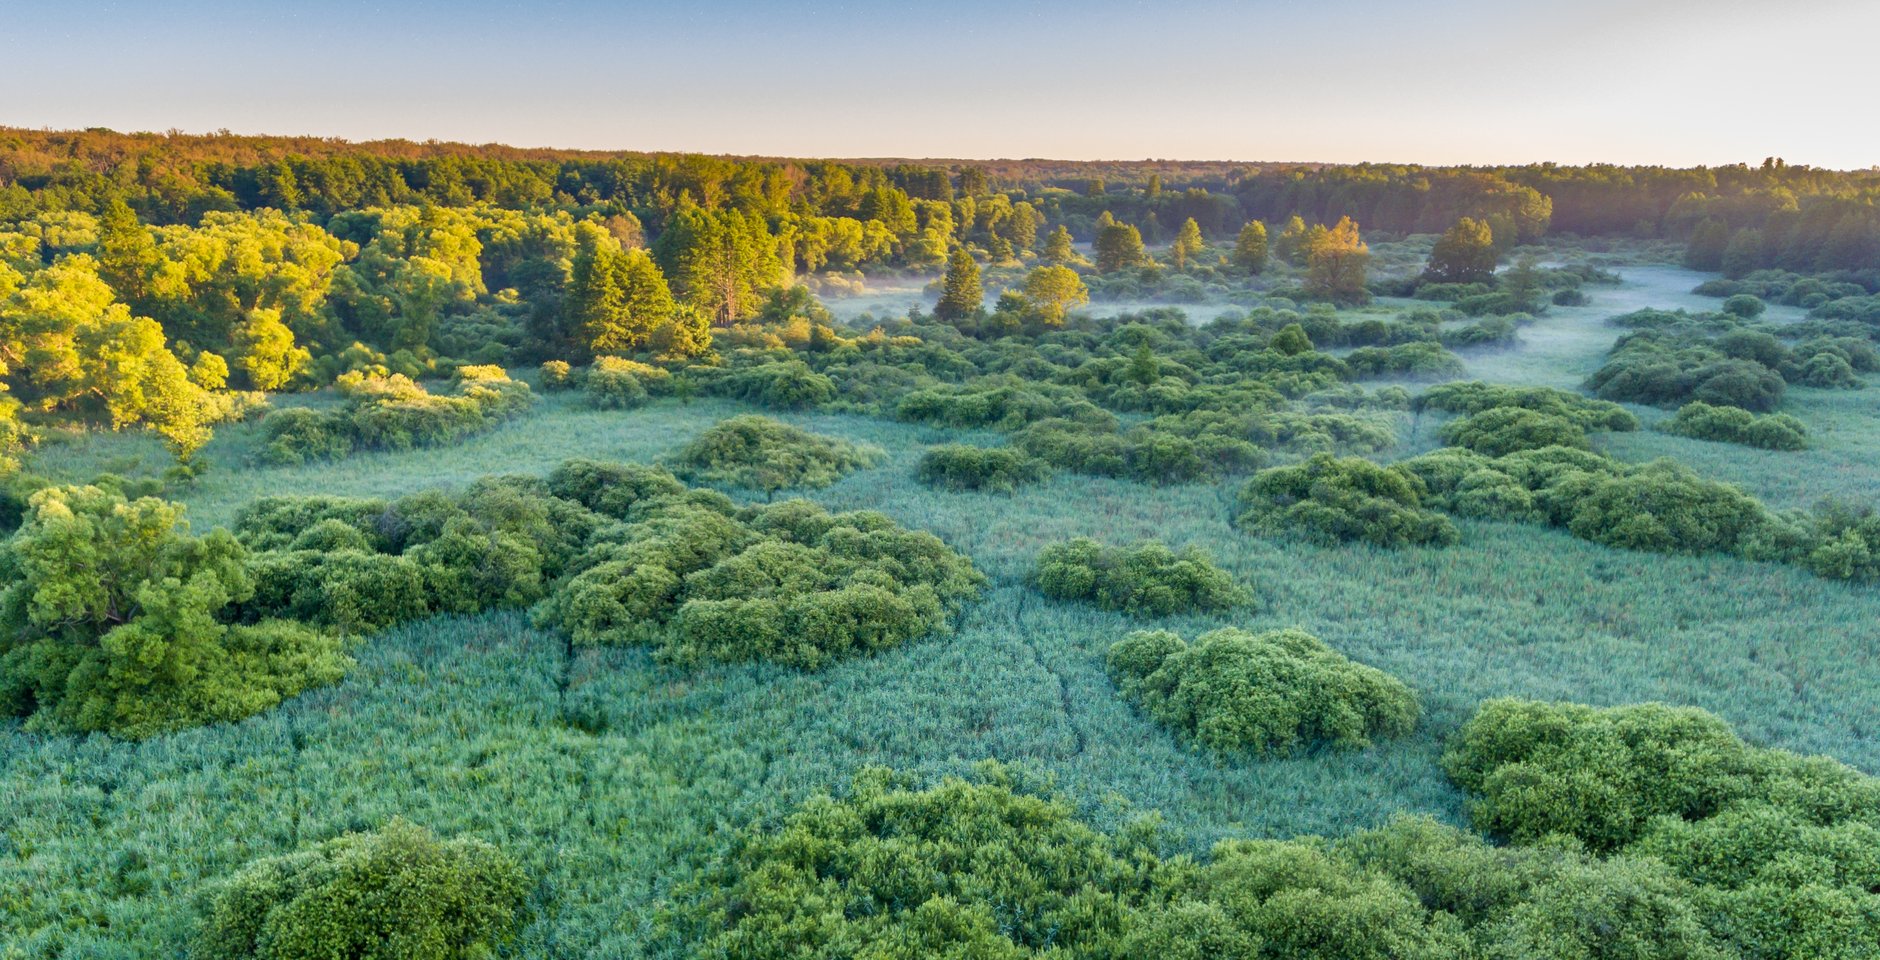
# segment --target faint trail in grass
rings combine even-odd
[[[1073,737],[1074,749],[1065,759],[1075,758],[1085,753],[1087,745],[1086,737],[1073,712],[1069,682],[1065,675],[1051,666],[1037,645],[1033,630],[1025,620],[1025,612],[1032,593],[1021,584],[1014,584],[1018,591],[1018,600],[1013,613],[1013,629],[1022,639],[1037,665],[1056,681],[1065,722]]]

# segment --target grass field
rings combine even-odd
[[[664,956],[676,949],[657,921],[662,903],[735,828],[877,762],[937,775],[992,757],[1045,773],[1097,823],[1114,824],[1131,811],[1158,810],[1190,849],[1222,837],[1349,833],[1407,809],[1462,822],[1461,798],[1436,766],[1442,743],[1482,698],[1511,695],[1607,704],[1661,699],[1715,710],[1754,743],[1829,755],[1880,773],[1880,597],[1791,567],[1615,551],[1534,526],[1462,521],[1463,543],[1450,549],[1325,548],[1253,539],[1229,525],[1237,481],[1162,488],[1064,474],[1011,495],[936,492],[910,479],[922,449],[935,443],[994,438],[857,416],[782,415],[782,420],[885,449],[885,460],[812,495],[830,507],[879,509],[966,552],[993,582],[952,633],[808,675],[770,666],[662,667],[636,649],[573,650],[517,612],[415,623],[368,640],[347,680],[248,721],[141,742],[23,735],[0,727],[0,933],[22,957],[178,957],[201,886],[251,860],[399,814],[440,831],[481,836],[519,855],[536,885],[518,956]],[[1219,626],[1304,627],[1344,654],[1403,678],[1423,701],[1418,732],[1365,751],[1257,761],[1191,752],[1116,697],[1100,663],[1103,650],[1140,621],[1044,599],[1022,582],[1040,545],[1082,534],[1117,544],[1150,537],[1204,548],[1259,598],[1251,609],[1161,621],[1186,636]],[[523,418],[451,449],[365,454],[335,464],[293,469],[248,466],[258,434],[253,424],[222,430],[207,451],[215,467],[183,496],[198,527],[227,522],[248,499],[277,492],[389,496],[505,472],[543,473],[568,456],[649,461],[744,407],[711,399],[603,413],[556,393]],[[1786,508],[1832,494],[1880,502],[1880,431],[1873,392],[1794,391],[1787,407],[1814,432],[1816,449],[1780,454],[1643,432],[1599,437],[1603,448],[1629,461],[1669,455]],[[1575,387],[1617,336],[1602,318],[1642,306],[1712,306],[1687,293],[1699,274],[1645,266],[1619,288],[1591,288],[1591,306],[1549,311],[1512,351],[1464,354],[1472,378]],[[162,449],[138,435],[95,435],[44,449],[32,467],[66,478],[162,469]],[[1404,449],[1431,445],[1433,421],[1423,420]]]

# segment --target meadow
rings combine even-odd
[[[992,584],[947,633],[809,674],[766,664],[672,668],[633,648],[577,648],[514,611],[409,624],[368,639],[347,679],[248,720],[140,741],[0,732],[0,958],[182,956],[203,885],[253,860],[399,815],[439,832],[485,838],[518,857],[534,884],[515,956],[675,956],[681,949],[663,911],[736,830],[844,782],[866,764],[887,764],[931,779],[994,757],[1053,785],[1093,823],[1108,828],[1157,810],[1176,848],[1199,852],[1220,838],[1350,834],[1408,810],[1464,825],[1463,796],[1437,764],[1444,743],[1483,699],[1508,696],[1612,705],[1656,700],[1713,710],[1751,743],[1832,757],[1880,773],[1880,657],[1873,649],[1880,604],[1870,586],[1824,580],[1792,566],[1617,551],[1536,526],[1462,520],[1459,546],[1389,550],[1262,540],[1232,527],[1238,479],[1163,487],[1063,473],[1008,494],[938,491],[911,480],[921,453],[938,443],[999,443],[998,436],[843,414],[767,412],[790,424],[885,450],[884,459],[806,496],[833,509],[873,508],[970,556]],[[1024,582],[1040,547],[1081,535],[1117,545],[1150,538],[1203,549],[1256,597],[1250,608],[1152,621],[1188,637],[1227,625],[1258,631],[1297,626],[1411,686],[1424,708],[1415,733],[1361,750],[1249,762],[1189,749],[1114,694],[1102,653],[1144,620],[1044,598]],[[448,448],[358,454],[342,461],[295,467],[256,466],[257,424],[223,427],[203,453],[211,469],[178,494],[198,530],[229,522],[254,497],[295,493],[388,497],[504,473],[542,474],[569,457],[652,462],[748,406],[719,399],[660,399],[632,411],[590,410],[575,393],[546,393],[529,414]],[[1596,436],[1595,447],[1628,462],[1668,455],[1784,509],[1831,495],[1880,503],[1880,421],[1873,392],[1794,389],[1785,405],[1817,438],[1808,451],[1775,452],[1683,439],[1649,429],[1665,412],[1634,406],[1647,430]],[[1550,308],[1509,351],[1460,351],[1470,379],[1576,388],[1619,334],[1602,320],[1643,306],[1715,308],[1689,292],[1705,275],[1664,265],[1633,265],[1621,286],[1591,288],[1589,305]],[[164,449],[145,435],[92,433],[42,447],[30,468],[63,480],[161,471]],[[1436,447],[1436,415],[1407,418],[1399,456]]]

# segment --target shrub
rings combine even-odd
[[[894,409],[897,419],[958,428],[990,427],[1000,429],[1013,429],[1045,419],[1059,418],[1113,428],[1116,423],[1115,417],[1102,411],[1072,391],[1019,380],[996,378],[987,382],[957,387],[936,387],[912,391],[903,396]]]
[[[697,482],[717,483],[770,493],[787,488],[828,486],[846,473],[875,463],[881,456],[877,450],[814,434],[764,416],[745,415],[722,420],[695,438],[671,458],[676,474]]]
[[[292,407],[273,410],[262,421],[264,447],[260,456],[263,461],[278,465],[299,465],[313,461],[342,459],[353,452],[355,442],[350,425],[344,415],[303,408]]]
[[[539,369],[539,379],[544,391],[564,391],[576,387],[576,381],[570,363],[560,360],[550,360],[542,363]]]
[[[1019,486],[1040,481],[1048,472],[1043,463],[1012,447],[990,448],[960,444],[931,447],[924,453],[916,469],[916,478],[924,484],[950,490],[990,490],[1011,492]]]
[[[1670,838],[1688,834],[1683,824],[1699,824],[1746,805],[1769,808],[1824,826],[1871,819],[1880,807],[1880,781],[1835,762],[1749,746],[1737,738],[1722,720],[1703,710],[1655,704],[1605,708],[1500,698],[1485,702],[1454,737],[1442,761],[1451,778],[1472,796],[1470,815],[1481,830],[1519,842],[1536,842],[1553,835],[1572,837],[1599,853],[1619,851],[1651,835],[1661,850]],[[1714,868],[1753,872],[1771,865],[1762,858],[1714,861]],[[1784,838],[1772,833],[1766,842],[1778,846]]]
[[[339,377],[339,389],[349,400],[343,411],[324,412],[293,408],[274,410],[262,421],[266,441],[259,459],[276,465],[298,465],[312,460],[341,458],[359,449],[401,450],[452,443],[494,426],[525,411],[534,401],[527,384],[509,379],[499,366],[465,366],[457,369],[454,395],[434,395],[401,374],[385,376],[348,373]]]
[[[1590,447],[1583,429],[1566,417],[1519,407],[1493,407],[1444,425],[1440,433],[1445,442],[1492,456],[1553,446],[1584,448]]]
[[[491,955],[490,950],[508,938],[528,894],[526,879],[515,861],[487,843],[462,837],[439,842],[428,830],[395,819],[377,832],[344,834],[308,850],[254,862],[212,891],[197,948],[204,960],[293,960],[332,957],[397,957],[403,960],[473,960]]]
[[[1762,314],[1767,307],[1761,299],[1753,295],[1745,293],[1731,296],[1725,299],[1721,307],[1722,312],[1746,320],[1754,319]]]
[[[1502,846],[1426,818],[1402,817],[1337,840],[1227,840],[1199,859],[1162,856],[1152,826],[1139,822],[1109,834],[1079,822],[1066,802],[1024,789],[1006,768],[983,764],[971,780],[950,778],[924,789],[910,776],[867,767],[842,797],[815,796],[778,820],[746,828],[681,897],[690,956],[837,956],[1171,958],[1254,957],[1293,960],[1510,960],[1545,957],[1707,960],[1869,956],[1877,944],[1872,895],[1832,875],[1869,878],[1871,850],[1789,821],[1744,815],[1726,829],[1661,817],[1666,831],[1703,831],[1723,848],[1670,846],[1604,858],[1587,854],[1562,837],[1534,846]],[[1718,867],[1755,872],[1752,883],[1712,882]],[[1690,863],[1689,853],[1715,850],[1706,864]],[[1780,840],[1754,835],[1758,826],[1777,828]]]
[[[1120,433],[1110,426],[1055,419],[1036,422],[1021,431],[1014,441],[1023,451],[1055,467],[1089,475],[1121,477],[1152,483],[1182,483],[1250,469],[1262,462],[1262,454],[1252,443],[1229,432],[1215,432],[1204,425],[1179,418],[1161,418]]]
[[[258,552],[254,559],[255,592],[239,608],[245,618],[284,616],[354,631],[371,631],[436,613],[471,613],[494,607],[526,606],[540,599],[604,521],[579,502],[554,496],[548,483],[531,478],[484,478],[461,494],[420,493],[392,502],[314,497],[264,499],[243,510],[236,523],[237,535]],[[586,462],[572,461],[557,471],[555,479],[570,487]],[[589,485],[597,502],[614,505],[595,480]],[[677,489],[684,488],[661,470],[663,478]]]
[[[32,495],[24,525],[0,547],[0,569],[8,583],[0,595],[0,710],[28,718],[27,729],[107,732],[130,737],[145,737],[193,725],[239,719],[269,708],[307,688],[335,682],[350,664],[337,637],[276,619],[232,627],[219,619],[255,592],[250,553],[226,530],[218,529],[199,539],[189,534],[179,506],[148,497],[128,502],[121,494],[94,487],[51,487]]]
[[[600,356],[586,369],[582,378],[583,392],[589,404],[600,409],[628,409],[645,403],[652,396],[670,392],[673,381],[672,373],[662,368],[618,357]]]
[[[1674,416],[1659,426],[1665,432],[1696,439],[1732,443],[1772,450],[1798,450],[1807,447],[1807,430],[1799,420],[1784,414],[1759,416],[1741,408],[1713,406],[1699,401],[1694,401],[1680,408]]]
[[[1394,677],[1343,657],[1309,634],[1295,629],[1258,634],[1231,628],[1206,633],[1190,644],[1168,631],[1138,631],[1110,647],[1106,665],[1122,696],[1183,738],[1220,752],[1249,751],[1258,755],[1284,755],[1316,744],[1349,749],[1369,747],[1374,737],[1398,737],[1412,730],[1420,708],[1410,690]]]
[[[1736,406],[1764,413],[1779,405],[1787,385],[1781,374],[1754,360],[1729,357],[1707,345],[1679,345],[1679,341],[1643,334],[1622,339],[1606,363],[1587,380],[1587,387],[1602,399],[1658,405],[1679,405],[1694,399],[1717,405]]]
[[[1426,342],[1407,343],[1391,347],[1361,347],[1345,356],[1344,361],[1353,377],[1374,377],[1388,375],[1402,375],[1425,380],[1442,379],[1460,375],[1465,369],[1461,360],[1438,343]]]
[[[1038,554],[1033,579],[1042,593],[1054,599],[1089,602],[1101,608],[1141,615],[1165,616],[1176,613],[1218,611],[1248,603],[1252,597],[1202,551],[1191,546],[1178,553],[1158,542],[1145,542],[1130,548],[1107,547],[1090,538],[1079,538],[1047,546]]]
[[[1735,552],[1767,522],[1767,513],[1760,503],[1731,485],[1708,481],[1668,461],[1659,461],[1592,484],[1576,506],[1566,527],[1577,537],[1605,545],[1665,553]]]
[[[537,621],[567,630],[578,644],[652,644],[660,658],[673,662],[769,660],[807,669],[892,646],[945,628],[948,616],[977,592],[984,579],[966,559],[929,534],[904,530],[877,512],[830,514],[804,500],[740,509],[718,494],[686,494],[643,501],[631,508],[631,523],[600,530],[577,569],[537,610]]]
[[[1414,400],[1415,409],[1436,409],[1464,415],[1472,415],[1498,408],[1519,408],[1548,414],[1568,420],[1586,431],[1606,430],[1629,431],[1638,429],[1637,418],[1616,403],[1591,399],[1566,391],[1543,387],[1520,387],[1488,384],[1480,381],[1446,383],[1430,388]]]
[[[839,392],[834,381],[826,375],[816,372],[800,359],[770,361],[727,371],[708,382],[708,392],[776,409],[791,410],[808,409],[825,405],[834,400]]]
[[[1157,859],[1142,837],[1104,835],[1074,818],[1068,803],[1022,792],[1001,768],[985,767],[978,783],[950,778],[926,790],[882,768],[864,769],[841,799],[819,796],[799,805],[778,823],[744,830],[698,885],[695,912],[700,937],[692,956],[871,956],[1019,958],[1068,952],[1074,955],[1111,956],[1133,909],[1151,896],[1147,871]]]
[[[1323,544],[1358,541],[1386,547],[1409,545],[1450,545],[1460,540],[1455,526],[1441,515],[1421,508],[1422,483],[1415,475],[1357,458],[1338,458],[1321,453],[1302,464],[1261,470],[1240,492],[1238,524],[1261,535],[1294,534]]]

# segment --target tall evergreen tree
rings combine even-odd
[[[1268,238],[1265,224],[1258,220],[1253,220],[1244,225],[1237,235],[1234,253],[1234,260],[1237,265],[1252,274],[1257,274],[1264,271],[1268,257]]]
[[[1047,235],[1041,258],[1048,264],[1064,266],[1077,260],[1071,234],[1067,227],[1060,224]]]
[[[976,314],[983,304],[984,293],[978,265],[969,252],[963,247],[953,251],[943,282],[943,291],[934,311],[936,318],[954,324]]]
[[[761,217],[732,209],[714,215],[684,196],[656,246],[659,262],[681,300],[705,313],[714,323],[726,325],[753,314],[760,304],[762,293],[780,280],[781,265],[776,244]]]
[[[1188,217],[1179,229],[1170,249],[1170,255],[1177,270],[1182,271],[1187,268],[1188,261],[1203,249],[1204,244],[1198,223],[1193,217]]]

